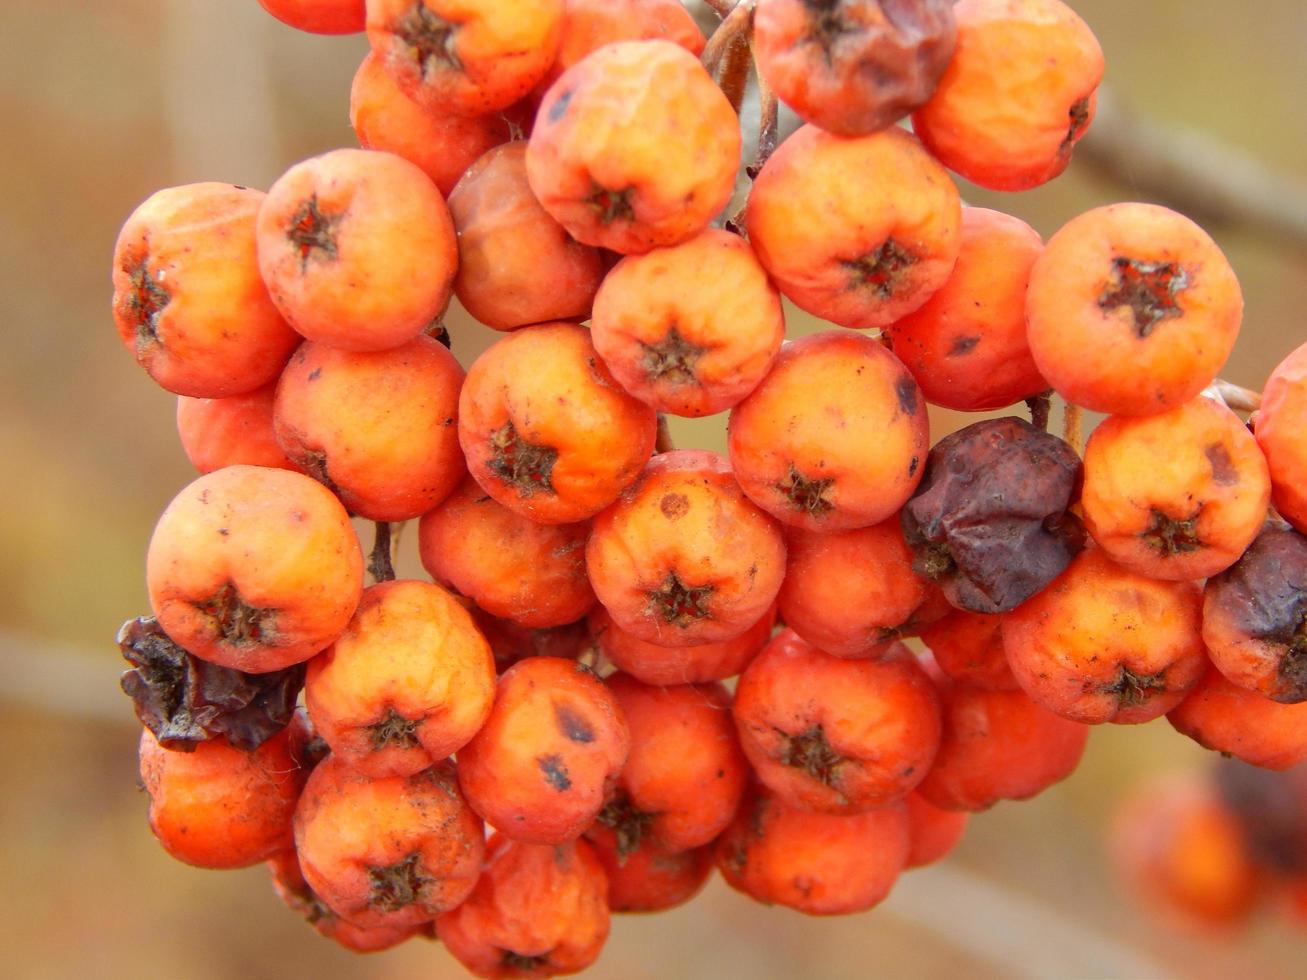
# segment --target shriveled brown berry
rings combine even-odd
[[[956,39],[953,0],[760,0],[756,9],[754,43],[759,70],[778,96],[805,120],[840,135],[865,135],[889,126],[928,100],[950,60]]]
[[[940,584],[948,601],[958,608],[975,612],[998,613],[1013,609],[1055,579],[1084,545],[1084,532],[1078,520],[1066,512],[1080,481],[1081,462],[1068,444],[1020,419],[1010,417],[974,423],[940,441],[930,452],[923,481],[901,514],[906,540],[915,553],[915,570]]]
[[[191,655],[169,638],[154,617],[138,617],[123,624],[116,638],[124,657],[134,668],[123,673],[120,684],[134,703],[138,719],[149,729],[164,748],[192,752],[197,744],[222,735],[234,747],[251,752],[287,725],[294,715],[297,697],[304,683],[305,669],[302,664],[269,673],[251,674],[209,663]]]
[[[1263,531],[1235,566],[1207,581],[1203,611],[1203,637],[1213,663],[1232,683],[1283,703],[1307,702],[1307,537],[1288,529],[1272,528]]]

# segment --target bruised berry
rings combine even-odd
[[[1022,420],[1010,417],[978,422],[942,439],[930,452],[921,486],[900,514],[906,539],[914,554],[916,571],[940,583],[950,604],[974,612],[999,613],[1013,609],[1050,583],[1082,548],[1085,534],[1077,519],[1066,512],[1080,481],[1081,462],[1068,444]]]

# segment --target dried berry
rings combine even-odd
[[[138,718],[165,748],[192,752],[197,744],[222,735],[236,748],[252,751],[291,722],[305,673],[303,664],[271,673],[251,674],[209,663],[187,653],[164,633],[154,617],[140,617],[125,622],[116,638],[125,658],[134,668],[123,673],[120,686],[134,701]]]
[[[781,98],[807,121],[840,135],[864,135],[889,126],[925,102],[933,92],[953,53],[957,33],[952,0],[759,0],[755,17],[755,44],[760,72]]]
[[[1307,537],[1288,529],[1270,528],[1262,532],[1236,564],[1208,581],[1205,593],[1203,635],[1214,664],[1233,683],[1283,703],[1307,702]]]
[[[1081,462],[1068,444],[1015,417],[980,421],[945,438],[930,451],[922,484],[900,514],[906,539],[914,554],[914,570],[940,583],[950,604],[972,612],[999,613],[1015,608],[1054,579],[1083,547],[1084,533],[1078,519],[1066,511],[1080,482]]]

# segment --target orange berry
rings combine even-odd
[[[371,776],[412,775],[456,752],[476,734],[489,715],[495,694],[495,674],[492,653],[467,612],[440,587],[419,581],[389,581],[367,588],[351,623],[333,645],[309,662],[305,686],[305,700],[316,730],[342,762]]]
[[[1019,218],[983,208],[969,207],[962,210],[960,252],[950,277],[919,309],[884,328],[894,353],[904,361],[929,402],[961,411],[981,411],[1005,407],[1049,388],[1033,361],[1026,336],[1026,294],[1031,270],[1044,245],[1038,234]]]
[[[219,398],[178,397],[176,419],[181,444],[189,460],[202,474],[231,465],[244,464],[291,469],[300,469],[287,459],[276,439],[273,424],[275,382],[251,392]]]
[[[316,895],[306,881],[299,866],[297,853],[292,849],[277,854],[265,862],[272,876],[273,889],[288,907],[302,916],[321,935],[356,953],[376,952],[391,948],[416,935],[420,927],[416,925],[395,925],[372,928],[362,928],[337,915]]]
[[[682,450],[658,454],[648,463],[640,477],[613,505],[595,517],[587,549],[587,569],[597,597],[620,628],[643,640],[665,646],[684,646],[728,641],[750,630],[773,604],[784,574],[785,546],[779,526],[742,494],[724,458],[708,451]]]
[[[350,122],[362,148],[393,153],[418,166],[432,181],[443,195],[448,196],[466,169],[485,152],[510,139],[511,128],[507,118],[498,114],[470,117],[429,109],[413,101],[402,91],[377,54],[369,52],[356,71],[350,93]]]
[[[623,388],[658,410],[689,417],[711,416],[740,402],[768,372],[783,340],[785,325],[780,296],[747,243],[737,235],[711,227],[681,244],[622,259],[605,277],[595,299],[591,329],[595,347]]]
[[[622,768],[630,747],[630,733],[615,697],[587,667],[561,658],[537,657],[522,660],[505,671],[500,678],[491,716],[458,756],[460,785],[474,809],[498,830],[517,841],[558,844],[577,839],[594,821],[604,804],[606,793]]]
[[[542,79],[557,55],[562,29],[563,0],[368,0],[366,25],[370,46],[407,96],[430,110],[462,116],[479,116],[506,108],[523,97]]]
[[[930,443],[926,407],[915,381],[899,360],[880,343],[864,335],[829,330],[785,344],[768,376],[731,412],[728,435],[731,464],[742,489],[754,502],[785,524],[813,531],[831,531],[877,524],[891,517],[907,502],[920,481]]]
[[[171,639],[197,657],[223,666],[254,673],[276,670],[307,660],[335,640],[348,624],[362,593],[363,563],[361,552],[346,511],[330,491],[305,475],[285,470],[237,464],[202,476],[184,488],[163,512],[151,538],[147,560],[147,582],[152,610]]]
[[[1111,823],[1109,852],[1118,875],[1138,897],[1180,924],[1207,929],[1232,926],[1246,920],[1260,894],[1260,876],[1239,821],[1208,779],[1198,776],[1180,776],[1138,790],[1121,805]]]
[[[1168,719],[1175,729],[1208,749],[1235,757],[1251,765],[1274,770],[1286,770],[1307,759],[1307,702],[1283,704],[1233,684],[1213,665],[1182,701],[1168,713]]]
[[[1210,237],[1188,218],[1160,206],[1125,202],[1093,209],[1069,221],[1049,241],[1032,269],[1027,297],[1028,342],[1038,370],[1065,399],[1095,411],[1126,415],[1148,415],[1172,409],[1197,396],[1214,378],[1232,350],[1240,325],[1244,300],[1230,264]]]
[[[394,154],[362,149],[340,149],[300,162],[273,184],[258,214],[258,257],[260,270],[276,306],[296,330],[309,340],[345,350],[372,351],[396,347],[416,337],[440,315],[447,304],[457,263],[457,248],[452,219],[440,193],[420,168]]]
[[[458,235],[460,268],[454,283],[455,293],[468,312],[484,325],[503,330],[551,320],[586,319],[603,276],[603,263],[598,249],[577,242],[542,208],[528,185],[525,164],[526,142],[519,141],[492,148],[469,167],[449,196],[449,204]]]
[[[1256,537],[1265,519],[1271,491],[1266,461],[1246,427],[1228,408],[1201,396],[1166,412],[1144,417],[1111,416],[1094,430],[1085,448],[1082,502],[1085,527],[1105,553],[1124,566],[1153,578],[1172,580],[1205,579],[1235,563]]]
[[[284,321],[259,274],[256,252],[256,218],[266,198],[261,191],[220,183],[201,183],[160,190],[143,202],[124,223],[115,245],[113,261],[113,317],[121,340],[157,384],[179,395],[218,398],[252,391],[275,379],[298,342],[297,335]]]
[[[527,148],[526,165],[531,188],[547,211],[579,241],[627,254],[679,243],[702,231],[731,198],[740,157],[741,140],[738,121],[732,106],[693,54],[669,40],[621,41],[601,47],[563,73],[545,95]]]
[[[261,6],[279,20],[300,30],[313,33],[334,35],[363,32],[365,22],[365,0],[258,0]]]
[[[474,891],[462,905],[436,919],[436,932],[441,942],[463,966],[478,977],[491,978],[567,975],[581,971],[598,959],[610,928],[605,871],[590,846],[584,840],[553,846],[527,844],[496,834],[488,844],[485,867]]]
[[[591,829],[587,838],[604,869],[608,882],[608,904],[611,911],[635,913],[663,911],[683,904],[695,896],[705,885],[713,869],[713,848],[709,846],[672,854],[658,854],[642,849],[619,856],[616,834],[606,827],[599,826]]]
[[[1268,462],[1275,506],[1282,516],[1301,532],[1307,533],[1307,343],[1291,353],[1274,369],[1265,386],[1261,406],[1254,420],[1256,439]]]
[[[912,553],[905,543],[899,521],[893,518],[866,528],[819,533],[793,528],[787,533],[787,571],[779,595],[780,618],[801,637],[824,652],[839,657],[873,657],[885,652],[902,636],[914,634],[922,624],[949,609],[937,587],[914,574]]]
[[[163,749],[149,730],[142,731],[139,744],[140,778],[150,798],[149,819],[153,833],[172,857],[198,867],[224,869],[252,866],[291,846],[291,821],[306,775],[290,750],[290,732],[285,728],[252,751],[233,748],[223,737],[201,742],[188,752]]]
[[[274,420],[277,439],[289,458],[337,494],[351,512],[374,521],[402,521],[417,517],[451,494],[466,472],[457,435],[458,399],[464,374],[450,351],[431,337],[420,336],[387,351],[346,351],[310,342],[303,344],[287,365],[277,389]]]
[[[908,794],[904,802],[909,819],[911,846],[906,867],[911,868],[924,866],[937,862],[951,852],[960,840],[970,820],[970,814],[964,811],[945,810],[935,806],[918,793],[914,792]]]
[[[947,281],[959,252],[961,211],[958,191],[945,171],[909,133],[895,127],[866,137],[842,138],[807,124],[785,139],[764,165],[750,191],[747,214],[748,237],[760,260],[785,296],[813,315],[849,328],[886,327],[921,306]]]
[[[1073,148],[1093,119],[1105,59],[1097,40],[1083,20],[1061,0],[961,0],[954,7],[958,36],[953,56],[933,95],[913,116],[913,128],[933,154],[949,168],[985,188],[1011,191],[1029,189],[1058,176],[1069,164]]]
[[[484,852],[484,827],[461,795],[451,765],[443,761],[414,775],[371,778],[347,766],[341,758],[331,754],[311,774],[294,816],[295,845],[303,874],[310,887],[335,914],[357,926],[369,929],[418,925],[465,901],[476,883]]]
[[[422,517],[419,527],[419,553],[423,566],[434,579],[474,601],[483,611],[526,627],[545,628],[565,625],[581,619],[596,601],[586,573],[585,548],[589,523],[546,525],[534,523],[494,501],[469,476],[455,492]]]
[[[852,660],[829,657],[787,629],[771,641],[740,677],[733,714],[743,747],[759,778],[788,805],[821,812],[847,814],[873,809],[902,798],[926,776],[940,742],[940,709],[933,683],[901,644],[882,660]]]
[[[945,617],[924,627],[920,635],[932,654],[939,669],[953,681],[991,690],[1018,690],[1019,686],[1010,668],[1003,643],[1001,615],[955,610]]]
[[[539,88],[547,88],[566,70],[602,46],[620,41],[661,39],[675,43],[697,57],[704,48],[705,38],[689,11],[677,0],[565,0],[563,33],[558,55]]]
[[[1201,592],[1193,582],[1159,581],[1115,564],[1100,548],[1083,551],[1046,589],[1003,617],[1002,635],[1012,673],[1028,695],[1044,707],[1074,721],[1090,724],[1108,722],[1139,725],[1172,709],[1200,679],[1208,663],[1201,637]]]
[[[649,685],[696,684],[725,679],[739,674],[769,640],[776,618],[776,610],[774,605],[752,626],[735,638],[721,642],[680,646],[662,646],[640,639],[618,626],[602,605],[596,605],[588,617],[589,628],[599,652],[621,670]]]
[[[520,329],[496,342],[471,365],[459,399],[459,436],[471,475],[498,502],[535,522],[570,523],[588,519],[613,502],[637,476],[652,452],[656,433],[656,412],[621,390],[593,348],[588,330],[575,324],[547,323]]]
[[[939,690],[943,711],[943,730],[939,751],[930,770],[917,790],[933,806],[949,810],[984,811],[1003,799],[1016,800],[1031,798],[1072,773],[1082,757],[1089,733],[1088,726],[1069,721],[1036,704],[1021,691],[990,691],[962,684],[946,684]]]
[[[868,910],[886,898],[905,865],[910,847],[910,830],[905,808],[900,803],[846,816],[795,809],[761,787],[745,800],[734,822],[716,843],[716,862],[728,885],[761,902],[784,905],[810,915],[846,914]]]

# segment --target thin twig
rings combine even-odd
[[[1082,436],[1082,410],[1080,406],[1069,402],[1064,402],[1063,429],[1063,438],[1077,454],[1081,453],[1083,443]]]
[[[757,79],[759,103],[759,127],[757,147],[753,162],[746,168],[750,178],[755,178],[775,149],[778,141],[779,115],[779,103],[775,93],[757,67],[755,58],[755,66]]]
[[[735,4],[736,0],[703,0],[704,4],[715,12],[720,17],[724,18],[729,15]]]
[[[375,584],[394,580],[396,576],[393,564],[391,524],[383,521],[376,521],[374,544],[368,563],[368,572]]]
[[[719,85],[738,116],[746,92],[752,59],[750,41],[751,19],[745,29],[734,37],[723,59]]]
[[[1051,408],[1051,390],[1024,399],[1030,414],[1032,425],[1047,433]]]
[[[745,31],[751,23],[755,0],[744,0],[733,7],[709,38],[701,55],[701,62],[710,75],[716,77],[723,58],[738,35]]]
[[[669,425],[666,417],[663,413],[659,413],[657,417],[657,427],[655,447],[655,453],[665,453],[674,450],[675,446],[670,431]]]
[[[1235,223],[1307,246],[1307,185],[1273,172],[1260,161],[1206,134],[1166,124],[1129,112],[1110,91],[1100,89],[1096,117],[1075,151],[1076,161],[1131,189],[1135,196],[1144,196],[1180,210],[1201,223]]]
[[[1208,388],[1204,390],[1203,394],[1214,398],[1234,411],[1246,413],[1254,412],[1260,409],[1262,398],[1260,393],[1218,378]]]

